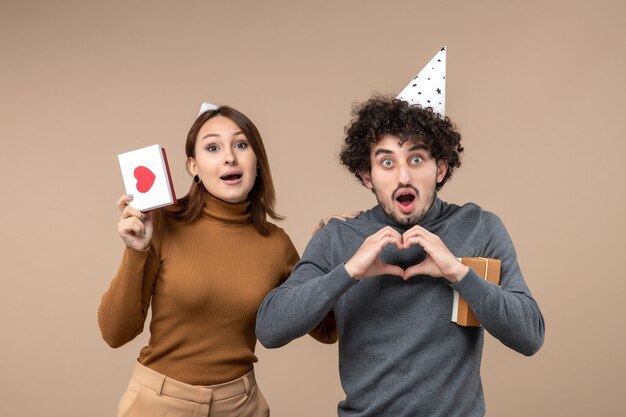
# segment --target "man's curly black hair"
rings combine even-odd
[[[346,135],[345,142],[340,155],[340,162],[344,165],[363,183],[359,173],[371,171],[371,162],[370,157],[371,147],[383,138],[387,133],[398,137],[401,143],[411,140],[427,146],[433,158],[438,161],[443,160],[448,163],[448,170],[443,180],[436,187],[437,191],[443,186],[461,164],[460,157],[463,148],[460,144],[461,136],[449,118],[435,113],[431,107],[422,108],[418,105],[410,105],[406,102],[395,98],[381,96],[372,98],[364,103],[355,105],[352,114],[353,118],[350,124],[345,128]]]

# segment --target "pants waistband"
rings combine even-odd
[[[190,385],[168,377],[153,370],[137,362],[132,377],[137,382],[156,392],[157,395],[164,395],[193,402],[208,404],[212,401],[216,401],[233,397],[243,394],[248,394],[252,388],[256,385],[256,382],[253,370],[239,378],[225,383],[207,386]]]

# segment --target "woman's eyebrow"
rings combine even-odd
[[[209,133],[207,134],[201,138],[203,140],[207,138],[214,137],[219,137],[222,135],[215,133]],[[244,135],[242,131],[236,131],[238,132],[234,132],[232,136],[240,135]]]

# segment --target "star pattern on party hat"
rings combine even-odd
[[[435,112],[445,116],[446,69],[446,47],[444,46],[405,88],[398,94],[397,98],[407,102],[412,105],[421,105],[421,107],[432,107]]]

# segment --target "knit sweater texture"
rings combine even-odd
[[[543,317],[522,276],[511,239],[498,217],[474,204],[459,206],[445,203],[437,197],[419,224],[439,237],[456,257],[484,257],[501,259],[501,287],[480,278],[472,269],[457,283],[452,285],[444,278],[419,275],[404,281],[401,277],[386,275],[356,281],[347,274],[344,264],[359,248],[366,238],[387,225],[402,233],[410,228],[395,224],[378,205],[353,219],[332,221],[313,237],[288,280],[269,294],[262,304],[257,317],[257,336],[263,345],[271,348],[283,345],[309,331],[330,311],[335,315],[339,341],[339,368],[341,381],[346,397],[338,406],[339,416],[402,417],[468,417],[485,415],[485,405],[480,375],[480,368],[485,330],[511,348],[526,355],[534,354],[543,343],[544,333]],[[423,260],[426,255],[421,247],[414,246],[403,251],[390,244],[380,253],[383,262],[406,268]],[[465,298],[483,327],[462,327],[452,322],[453,287]]]
[[[192,223],[182,223],[173,219],[160,210],[153,211],[154,234],[148,248],[143,251],[126,248],[118,271],[102,298],[98,313],[98,319],[103,339],[112,347],[122,346],[142,332],[150,304],[152,309],[149,344],[140,351],[138,360],[142,364],[169,377],[193,385],[213,385],[236,379],[251,370],[257,359],[255,355],[255,317],[259,305],[267,293],[285,280],[299,257],[287,234],[280,228],[270,223],[268,236],[261,235],[250,221],[249,202],[231,204],[209,195],[202,216]]]

